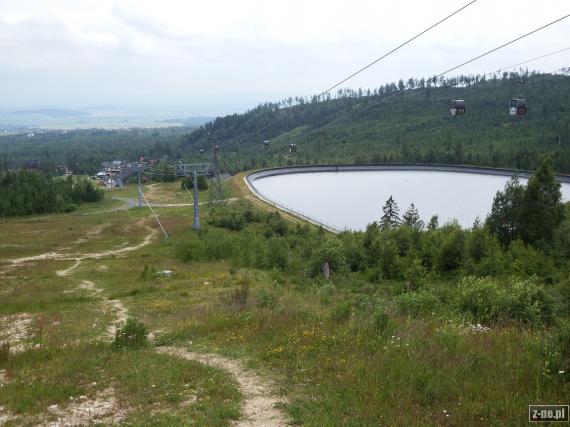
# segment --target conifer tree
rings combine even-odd
[[[428,223],[427,228],[429,230],[434,230],[438,228],[439,226],[439,220],[438,215],[433,215]]]
[[[402,224],[410,227],[416,229],[420,230],[424,228],[424,223],[421,219],[418,212],[413,202],[408,209],[407,209],[402,218]]]
[[[382,209],[383,214],[380,220],[380,227],[382,230],[391,229],[395,228],[401,224],[401,221],[399,217],[399,209],[397,204],[391,195]]]

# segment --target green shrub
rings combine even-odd
[[[281,238],[274,237],[268,240],[267,251],[267,257],[268,267],[277,269],[284,272],[288,265],[289,261],[288,255],[290,251],[290,249],[286,242]]]
[[[399,313],[415,316],[429,315],[429,314],[440,311],[441,303],[438,297],[430,290],[426,289],[415,292],[408,292],[400,294],[394,298],[394,302]]]
[[[144,323],[134,318],[129,317],[126,322],[118,327],[116,331],[113,343],[113,347],[118,348],[128,348],[135,349],[144,347],[148,345],[148,339],[149,329]]]
[[[343,253],[340,241],[334,238],[332,238],[324,241],[314,252],[311,258],[311,273],[314,275],[319,275],[323,263],[328,263],[330,268],[331,274],[338,273],[345,273],[347,270],[346,262]]]
[[[65,205],[64,210],[67,214],[68,213],[72,212],[76,210],[78,206],[74,203],[69,203]]]
[[[411,254],[404,258],[400,258],[398,262],[400,271],[405,283],[406,290],[411,291],[419,289],[425,284],[427,272],[420,259]]]
[[[505,317],[506,313],[507,301],[504,293],[500,290],[495,281],[489,278],[477,278],[470,276],[462,279],[459,284],[457,300],[457,308],[460,313],[470,315],[477,322],[489,324],[497,321],[501,316]]]
[[[265,234],[267,238],[273,235],[278,236],[284,236],[288,231],[288,223],[284,220],[279,212],[272,212],[267,215],[266,222],[266,229]]]
[[[447,272],[455,270],[462,266],[466,252],[465,232],[456,224],[450,224],[439,230],[439,231],[444,237],[441,245],[437,254],[437,267],[440,272]]]
[[[177,253],[179,257],[185,261],[212,261],[228,259],[232,251],[234,237],[216,229],[206,229],[201,230],[197,233],[194,232],[177,247]]]
[[[207,219],[208,224],[227,229],[234,231],[238,231],[243,229],[246,223],[246,220],[243,213],[232,209],[225,206],[212,208]]]
[[[508,303],[508,316],[513,319],[521,322],[535,325],[551,323],[553,316],[553,311],[554,304],[552,300],[546,293],[543,288],[537,285],[531,280],[523,280],[515,282],[509,292]]]

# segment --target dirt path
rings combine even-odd
[[[245,399],[243,411],[245,415],[243,419],[235,423],[236,426],[245,427],[274,427],[287,426],[288,422],[281,411],[274,406],[278,405],[284,401],[273,395],[271,391],[271,385],[252,370],[246,368],[242,362],[215,354],[206,354],[191,352],[179,347],[159,347],[156,351],[184,359],[197,361],[229,372],[234,376]]]
[[[242,362],[214,354],[202,354],[188,351],[182,348],[174,347],[160,347],[157,351],[171,356],[200,362],[228,372],[234,376],[245,399],[243,410],[244,418],[238,421],[234,425],[242,427],[277,427],[289,425],[287,420],[282,412],[274,406],[283,402],[271,392],[271,384],[253,371],[246,368]],[[35,256],[6,260],[12,266],[31,261],[44,260],[65,260],[76,261],[69,268],[55,272],[60,277],[68,277],[73,273],[83,260],[99,258],[137,250],[151,243],[158,231],[147,226],[149,233],[141,244],[111,250],[72,257],[56,252],[51,252]],[[71,419],[76,418],[76,412],[80,412],[87,417],[82,420],[88,424],[101,416],[112,416],[113,412],[119,413],[120,417],[115,419],[111,418],[106,420],[113,422],[125,416],[116,405],[113,399],[107,399],[103,402],[89,402],[79,406],[77,410],[62,412],[56,406],[53,410],[60,418],[58,422],[63,421],[63,425]],[[103,290],[92,281],[82,280],[77,288],[89,292],[92,296],[102,298],[105,305],[114,312],[116,320],[100,337],[104,340],[112,340],[116,332],[117,325],[126,321],[128,316],[128,310],[119,299],[111,300],[102,297]],[[0,423],[10,420],[11,414],[0,414]],[[100,414],[93,410],[94,407],[101,408]],[[84,406],[88,408],[86,416]]]
[[[140,244],[101,252],[89,253],[74,257],[64,254],[56,252],[50,252],[34,256],[25,257],[5,260],[5,262],[15,265],[33,261],[52,260],[69,260],[78,262],[87,259],[95,259],[113,255],[116,255],[137,250],[151,243],[154,238],[157,234],[158,230],[147,227],[149,233]],[[63,270],[56,272],[60,276],[64,276],[70,273],[77,265],[73,265],[69,270]]]

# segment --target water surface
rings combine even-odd
[[[352,171],[297,173],[264,177],[253,180],[252,186],[264,197],[280,205],[303,214],[315,220],[340,230],[346,229],[363,230],[371,221],[379,220],[382,214],[382,207],[391,195],[399,205],[401,215],[413,202],[417,208],[421,218],[426,222],[434,215],[438,215],[440,224],[456,219],[463,228],[471,227],[477,217],[483,222],[490,211],[495,193],[503,188],[510,177],[504,176],[462,172],[380,170],[376,171]],[[563,201],[570,201],[570,184],[562,183]],[[521,178],[522,184],[527,182]]]

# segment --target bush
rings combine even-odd
[[[229,209],[226,207],[218,207],[211,210],[207,220],[208,224],[228,229],[234,231],[238,231],[243,229],[246,223],[244,216],[241,212]]]
[[[337,273],[344,273],[347,269],[346,263],[340,242],[338,239],[326,239],[314,252],[311,258],[311,273],[315,276],[321,272],[321,267],[323,263],[328,263],[332,274]]]
[[[284,220],[279,212],[273,212],[268,214],[266,220],[266,225],[267,225],[265,234],[267,238],[273,235],[278,236],[284,236],[288,231],[288,223]]]
[[[75,211],[77,209],[77,205],[74,203],[69,203],[65,205],[64,210],[67,214],[68,213]]]
[[[505,316],[507,303],[504,293],[498,287],[495,281],[489,278],[476,278],[471,276],[462,279],[459,284],[457,303],[457,308],[460,313],[471,315],[475,321],[488,324],[495,322],[502,316]]]
[[[531,280],[525,280],[514,283],[509,293],[510,294],[508,312],[509,317],[520,322],[536,325],[551,323],[553,317],[554,303],[550,297],[546,293],[543,288],[539,287]]]
[[[406,290],[411,291],[419,289],[425,284],[427,272],[420,259],[410,255],[406,257],[398,259],[399,269],[404,279]]]
[[[398,295],[394,299],[398,312],[414,316],[428,315],[435,312],[438,312],[441,307],[441,303],[437,296],[430,290],[425,289],[415,292],[409,292]]]
[[[149,329],[144,323],[130,316],[125,323],[117,328],[113,343],[113,347],[118,348],[128,348],[135,349],[144,347],[148,345],[148,339]]]
[[[208,229],[204,228],[197,233],[194,232],[177,247],[177,255],[185,261],[215,261],[229,258],[232,252],[234,237],[216,229]]]
[[[466,252],[465,233],[455,224],[450,224],[439,230],[444,237],[441,246],[437,255],[437,265],[440,272],[447,272],[455,270],[462,266]]]
[[[287,267],[288,263],[288,254],[290,250],[287,244],[283,239],[279,238],[271,238],[268,242],[267,260],[269,267],[275,268],[281,271],[285,271]]]

